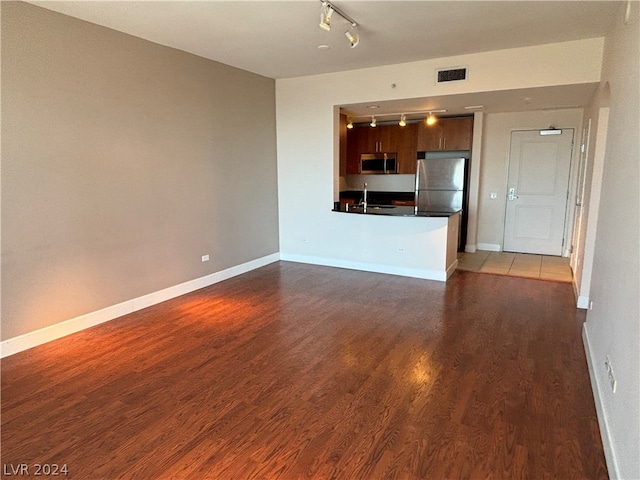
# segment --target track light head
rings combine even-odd
[[[430,126],[434,125],[437,121],[437,118],[432,114],[434,113],[429,112],[429,114],[427,118],[426,119],[426,124]]]
[[[401,114],[400,120],[398,125],[402,127],[406,126],[406,118],[405,114]]]
[[[321,4],[320,21],[319,26],[323,29],[327,31],[331,31],[331,17],[334,11],[330,4],[326,1],[322,1]]]
[[[348,119],[348,121],[346,127],[346,128],[351,129],[355,128],[354,127],[353,123],[351,119]]]
[[[359,37],[359,33],[357,27],[358,26],[354,23],[349,25],[348,29],[345,33],[346,38],[349,40],[351,48],[355,48],[359,43],[360,38]]]
[[[372,127],[376,127],[377,123],[376,124],[376,119],[373,115],[371,118],[372,118],[370,125]]]

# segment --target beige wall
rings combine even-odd
[[[481,160],[479,186],[477,248],[491,250],[501,250],[503,245],[506,198],[508,175],[510,142],[511,132],[517,130],[530,130],[547,128],[552,125],[558,128],[573,128],[575,145],[579,144],[581,132],[582,109],[568,109],[564,110],[487,114],[484,116]],[[578,156],[578,149],[574,147],[570,185],[572,193],[575,188],[575,168]],[[571,238],[568,234],[572,223],[572,206],[570,201],[567,213],[566,238]],[[490,199],[491,192],[497,193],[497,199]]]
[[[278,239],[274,81],[227,66],[24,3],[2,2],[2,340],[278,252]],[[210,262],[201,262],[202,254],[211,256]]]

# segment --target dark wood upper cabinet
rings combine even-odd
[[[355,126],[347,132],[347,174],[360,174],[360,155],[368,153],[397,153],[399,165],[399,173],[415,173],[416,161],[417,124],[409,124],[404,127],[396,125],[379,125],[375,128],[368,125]]]
[[[449,118],[441,118],[435,125],[429,126],[424,122],[420,122],[418,125],[417,151],[441,151],[464,150],[470,150],[471,148],[473,129],[473,117],[453,117]]]
[[[375,153],[397,153],[399,165],[398,174],[416,174],[417,151],[436,151],[471,150],[473,127],[473,117],[440,118],[434,126],[427,126],[425,122],[410,123],[403,127],[395,124],[389,125],[379,125],[375,128],[365,124],[357,125],[347,131],[346,138],[346,174],[360,174],[360,154]]]
[[[417,156],[417,144],[418,124],[414,123],[412,124],[408,124],[404,127],[400,127],[398,126],[396,130],[397,138],[396,142],[399,165],[399,174],[416,174]]]

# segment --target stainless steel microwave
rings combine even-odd
[[[375,153],[373,154],[361,154],[360,163],[360,174],[398,174],[398,168],[397,153]]]

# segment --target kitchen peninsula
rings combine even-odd
[[[398,273],[408,276],[445,281],[452,275],[457,266],[457,254],[461,212],[418,212],[415,206],[391,205],[365,205],[348,204],[336,202],[333,211],[341,214],[345,228],[354,228],[360,231],[358,249],[362,252],[370,252],[371,258],[378,261],[385,256],[391,256],[406,266],[402,272],[396,270],[384,273]]]

